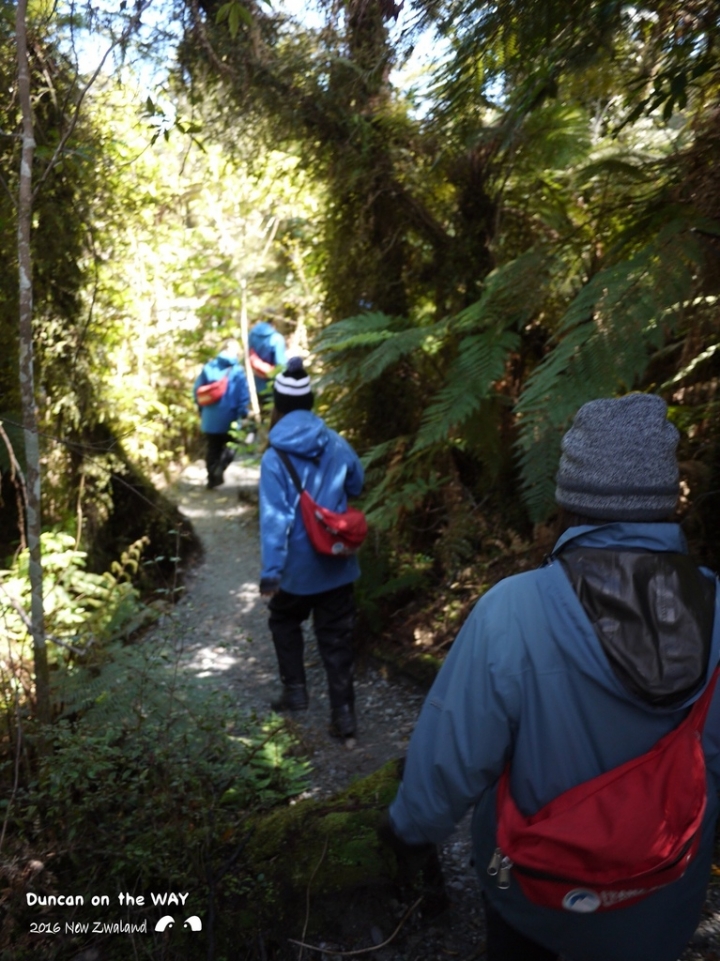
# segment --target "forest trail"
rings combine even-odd
[[[267,604],[258,591],[260,560],[257,508],[258,466],[238,459],[227,469],[223,487],[206,490],[204,462],[191,463],[167,492],[194,527],[203,545],[204,559],[189,573],[186,595],[171,615],[175,637],[181,636],[184,668],[209,684],[235,693],[241,713],[267,714],[270,701],[280,690],[275,654],[267,623]],[[423,700],[423,692],[410,683],[390,682],[374,667],[359,663],[356,681],[356,704],[359,732],[352,750],[328,735],[329,707],[325,676],[309,622],[306,626],[306,660],[310,698],[310,710],[290,715],[290,721],[313,765],[312,797],[335,793],[356,778],[367,776],[389,760],[402,756]]]
[[[191,522],[204,548],[204,558],[188,573],[185,596],[155,629],[180,644],[182,668],[220,692],[234,692],[240,712],[266,714],[279,686],[274,650],[267,624],[267,605],[258,592],[260,561],[257,502],[258,466],[239,458],[226,470],[224,486],[207,491],[204,462],[191,463],[166,492]],[[354,780],[369,775],[390,760],[403,757],[425,694],[414,682],[387,678],[378,666],[359,660],[355,680],[358,737],[351,750],[328,734],[329,708],[325,677],[310,627],[306,632],[306,659],[310,705],[308,711],[292,714],[290,723],[313,767],[307,797],[318,798],[335,794]],[[405,925],[402,940],[372,955],[385,961],[399,961],[411,956],[417,961],[435,961],[449,952],[461,960],[484,957],[484,929],[477,878],[469,862],[469,818],[442,847],[441,859],[451,906],[441,917],[431,921],[416,917]],[[375,928],[368,935],[375,939],[379,934]]]
[[[276,661],[267,621],[267,606],[258,591],[260,562],[257,502],[258,466],[240,458],[227,468],[223,487],[207,491],[205,465],[201,460],[190,464],[166,492],[193,525],[205,551],[202,560],[188,573],[185,596],[154,630],[180,640],[181,667],[218,691],[235,693],[240,713],[268,714],[270,700],[279,690]],[[310,628],[306,633],[306,660],[310,701],[309,711],[294,713],[290,722],[313,767],[307,797],[319,798],[339,792],[357,778],[365,777],[388,761],[403,756],[425,693],[412,682],[388,678],[375,664],[358,662],[355,690],[359,737],[351,750],[328,734],[329,708],[324,673]],[[416,919],[406,925],[401,939],[371,955],[384,961],[436,961],[441,957],[456,957],[460,961],[481,961],[484,957],[484,923],[478,881],[470,864],[469,821],[468,817],[439,851],[451,907],[437,919]],[[703,923],[680,961],[709,961],[720,957],[720,886],[710,886]]]

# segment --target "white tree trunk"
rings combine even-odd
[[[260,408],[254,376],[250,360],[249,345],[249,325],[247,309],[247,280],[243,277],[240,282],[241,290],[241,338],[244,354],[244,360],[251,404],[251,410],[254,417],[259,420],[260,412]]]
[[[31,592],[31,619],[34,657],[37,717],[43,722],[48,722],[51,716],[48,666],[44,620],[42,564],[41,558],[40,459],[35,401],[34,378],[32,258],[30,244],[32,221],[32,165],[35,146],[32,111],[27,43],[27,0],[18,0],[16,15],[16,35],[18,70],[18,88],[22,117],[22,142],[17,213],[18,219],[17,237],[19,272],[19,369],[26,461],[26,521]]]

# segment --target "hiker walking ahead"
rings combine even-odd
[[[720,692],[715,693],[706,722],[702,716],[720,655],[720,623],[715,576],[691,563],[680,527],[670,521],[678,497],[677,431],[666,419],[666,404],[657,396],[632,394],[619,399],[594,401],[582,406],[564,439],[555,497],[566,513],[567,528],[543,568],[506,578],[481,598],[463,627],[425,702],[410,744],[402,783],[391,807],[384,835],[402,855],[411,846],[442,841],[471,806],[474,859],[486,904],[489,961],[550,961],[560,955],[572,961],[676,961],[698,924],[711,865],[720,778]],[[610,784],[594,784],[590,807],[577,799],[590,780],[611,770]],[[622,765],[645,754],[672,730],[678,732],[641,764]]]
[[[262,566],[260,593],[269,597],[269,623],[283,686],[281,695],[271,706],[276,710],[303,710],[309,706],[304,665],[302,624],[312,613],[316,638],[327,676],[331,714],[331,734],[344,738],[354,737],[356,729],[354,709],[352,634],[355,616],[353,583],[360,573],[356,556],[332,556],[316,552],[308,539],[298,502],[300,497],[279,451],[287,454],[304,488],[322,506],[338,512],[346,510],[347,498],[360,495],[365,475],[356,453],[348,443],[312,412],[313,398],[310,380],[300,358],[294,357],[274,382],[269,448],[262,457],[260,480],[260,519]]]
[[[225,470],[234,457],[227,445],[231,439],[228,432],[232,422],[242,420],[247,414],[250,399],[246,376],[240,362],[240,345],[236,339],[227,339],[218,356],[204,365],[194,384],[194,395],[201,418],[201,429],[206,438],[207,487],[211,489],[223,484]],[[212,396],[217,398],[209,402],[203,397],[202,388],[214,389],[216,384],[216,389]]]
[[[286,364],[286,349],[285,340],[281,333],[276,329],[274,321],[270,319],[255,323],[250,330],[248,342],[251,366],[253,370],[256,389],[262,403],[267,398],[265,393],[268,383],[268,376],[275,367]]]

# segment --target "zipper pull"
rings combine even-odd
[[[510,887],[510,874],[513,863],[509,857],[504,856],[501,861],[498,876],[498,888],[505,890]]]
[[[496,876],[503,858],[501,848],[496,848],[490,861],[487,870],[488,875],[492,876]]]

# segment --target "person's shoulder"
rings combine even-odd
[[[543,589],[543,582],[546,577],[545,568],[541,567],[512,574],[500,580],[486,591],[479,599],[472,613],[478,612],[478,616],[488,613],[494,613],[499,609],[515,611],[527,605],[529,599]]]
[[[266,473],[270,471],[277,471],[282,465],[279,455],[273,446],[269,445],[262,455],[260,463],[260,469]]]
[[[323,421],[329,440],[335,445],[351,452],[357,456],[352,444],[342,435],[329,426]]]

